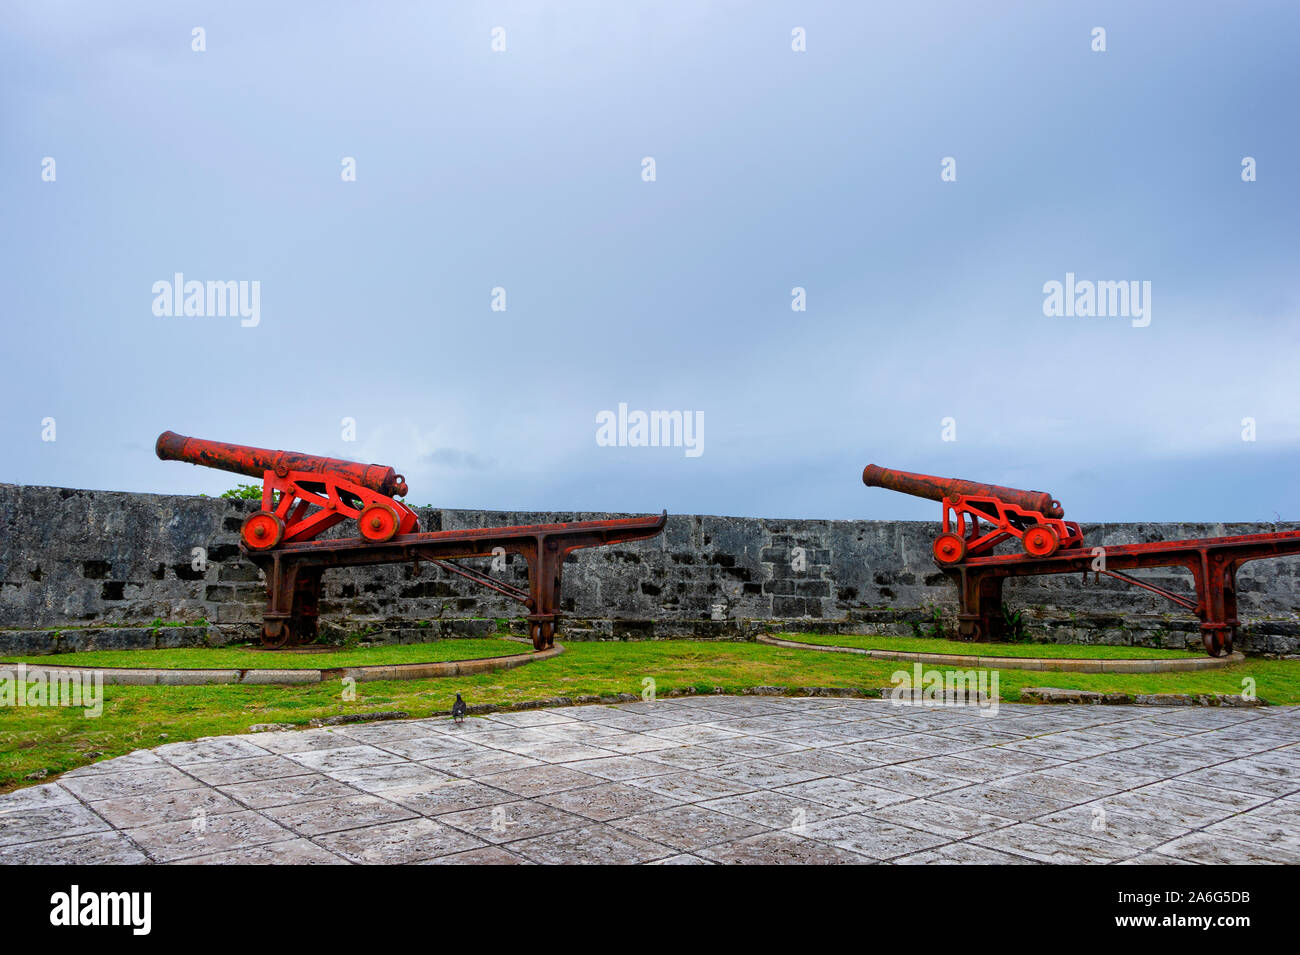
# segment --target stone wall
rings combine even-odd
[[[649,541],[581,551],[570,557],[564,580],[564,640],[687,637],[737,639],[772,630],[924,633],[934,626],[935,609],[950,625],[956,608],[955,589],[934,566],[929,547],[937,525],[931,522],[790,520],[671,515],[664,535]],[[38,653],[101,647],[171,646],[248,639],[257,635],[264,594],[259,572],[239,555],[238,528],[254,502],[0,484],[0,652]],[[373,630],[375,639],[402,640],[492,632],[497,618],[517,619],[521,605],[424,564],[418,579],[407,565],[327,571],[322,602],[322,631],[333,636]],[[1108,580],[1085,585],[1077,575],[1009,580],[1005,590],[1007,606],[1022,610],[1035,638],[1059,641],[1178,646],[1199,641],[1194,618],[1152,594]],[[1239,575],[1239,610],[1246,629],[1239,645],[1249,652],[1300,653],[1300,557],[1250,563]],[[1244,524],[1117,524],[1085,526],[1088,543],[1107,545],[1271,530]],[[424,530],[606,518],[614,515],[499,512],[420,509]],[[1191,576],[1172,569],[1144,572],[1153,582],[1191,595]],[[523,587],[527,565],[512,557],[503,577]],[[207,563],[195,563],[196,548],[202,548]],[[162,626],[202,620],[206,626]]]

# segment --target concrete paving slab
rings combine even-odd
[[[546,805],[602,822],[666,808],[679,804],[677,800],[646,789],[619,782],[610,782],[602,785],[568,790],[538,797],[537,801]]]
[[[92,802],[89,807],[116,829],[128,829],[164,822],[188,822],[203,815],[214,815],[242,810],[246,807],[209,786],[156,793],[148,793]]]
[[[246,807],[260,809],[296,803],[312,802],[320,799],[348,797],[360,794],[354,788],[322,774],[307,773],[303,775],[265,780],[257,780],[219,786],[220,791]]]
[[[326,849],[355,863],[374,864],[408,864],[458,852],[485,847],[487,843],[463,832],[428,818],[421,817],[396,822],[392,822],[327,834],[318,837],[315,841]]]
[[[310,837],[332,832],[411,819],[418,815],[414,810],[372,795],[320,799],[315,801],[271,807],[261,810],[262,814],[298,834]]]
[[[0,811],[0,846],[12,845],[37,840],[84,834],[111,829],[110,823],[83,804],[75,803],[39,806]]]
[[[765,827],[737,817],[696,805],[687,804],[623,818],[612,823],[615,827],[688,853],[721,842],[728,842],[769,830]]]
[[[803,836],[860,854],[868,858],[883,861],[943,844],[949,841],[946,836],[888,822],[869,814],[854,814],[835,818],[809,826]]]
[[[874,860],[846,850],[784,832],[770,832],[704,848],[699,851],[701,856],[716,863],[735,865],[809,864],[818,865],[847,864],[869,864]]]
[[[431,816],[512,802],[518,799],[517,795],[468,779],[449,779],[427,785],[379,791],[377,795],[412,810],[420,815]]]
[[[587,862],[669,864],[867,863],[928,864],[1300,864],[1300,708],[1225,709],[1124,706],[1054,707],[1003,703],[994,717],[971,707],[928,707],[865,699],[706,696],[651,702],[519,711],[471,718],[459,726],[444,717],[173,742],[78,769],[52,781],[0,796],[0,864],[137,863],[218,864],[546,864]]]
[[[674,854],[669,848],[601,824],[593,824],[574,830],[544,834],[510,843],[510,850],[538,864],[635,864],[645,863]]]
[[[507,843],[561,830],[575,830],[591,822],[586,818],[533,801],[517,800],[512,802],[480,807],[438,816],[439,821],[459,829],[484,841],[495,844]]]
[[[346,865],[348,861],[305,839],[291,839],[283,841],[176,860],[173,865],[253,865],[276,864],[301,865]]]
[[[146,852],[153,862],[164,862],[293,839],[294,833],[253,811],[245,810],[182,821],[122,830],[128,838]]]

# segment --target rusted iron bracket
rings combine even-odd
[[[459,575],[475,583],[522,602],[527,600],[529,596],[528,592],[496,579],[473,568],[461,566],[452,561],[435,558],[428,558],[430,563],[437,565],[447,572]]]
[[[1111,570],[1096,570],[1096,575],[1104,574],[1118,580],[1154,593],[1194,613],[1197,609],[1197,602],[1150,583],[1120,572]]]

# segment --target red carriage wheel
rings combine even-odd
[[[275,547],[282,541],[285,530],[285,523],[271,511],[259,511],[245,520],[241,529],[241,537],[245,545],[251,550],[267,550]]]
[[[359,526],[362,537],[374,542],[387,542],[397,535],[400,527],[400,521],[395,510],[387,504],[376,503],[370,505],[363,510],[359,519]]]
[[[1022,541],[1025,552],[1032,556],[1039,557],[1049,557],[1056,553],[1060,545],[1060,540],[1055,530],[1047,525],[1037,524],[1028,528],[1024,533]]]
[[[936,561],[945,564],[958,563],[966,557],[966,540],[959,535],[951,533],[945,533],[938,536],[933,543],[933,554]]]

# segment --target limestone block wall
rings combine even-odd
[[[671,514],[666,531],[654,540],[577,552],[564,569],[565,640],[676,637],[743,639],[769,631],[927,632],[937,611],[950,622],[956,607],[955,589],[931,561],[930,546],[937,524],[929,522],[795,520]],[[108,646],[165,646],[249,639],[257,634],[264,595],[259,572],[239,555],[238,528],[254,502],[0,484],[0,652],[40,653]],[[331,570],[325,574],[321,625],[331,635],[373,630],[375,639],[412,640],[433,636],[491,632],[497,619],[519,617],[521,605],[424,564],[419,578],[407,566]],[[1199,640],[1194,619],[1155,595],[1108,580],[1085,583],[1076,575],[1008,581],[1005,602],[1023,613],[1037,639],[1178,646]],[[1249,652],[1300,653],[1300,557],[1250,563],[1239,575],[1239,614],[1247,626],[1240,645]],[[1237,524],[1151,524],[1087,525],[1088,543],[1105,545],[1272,530],[1272,526]],[[422,527],[429,530],[606,518],[618,515],[419,509]],[[1190,575],[1169,570],[1145,572],[1154,583],[1192,594]],[[512,557],[503,577],[522,586],[527,578],[524,561]],[[203,620],[200,626],[161,626]]]

